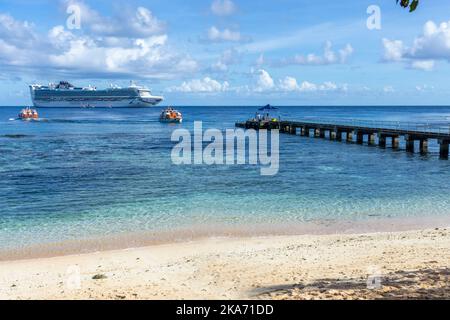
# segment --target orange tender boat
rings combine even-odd
[[[19,114],[19,118],[23,120],[35,120],[39,119],[39,117],[38,112],[34,109],[28,107],[26,108],[21,110],[21,111]]]
[[[162,111],[160,117],[160,122],[177,123],[181,123],[183,119],[182,118],[182,114],[178,111],[172,108],[173,107],[168,107],[168,108]]]

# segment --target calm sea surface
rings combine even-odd
[[[170,141],[171,132],[177,128],[193,129],[194,120],[202,120],[204,128],[234,129],[234,122],[251,117],[256,112],[256,107],[178,107],[186,119],[182,125],[161,124],[157,120],[161,108],[143,109],[40,109],[40,115],[47,120],[36,122],[24,122],[10,119],[17,117],[20,107],[0,107],[0,250],[68,240],[75,240],[137,232],[160,232],[211,226],[238,226],[242,228],[274,224],[296,225],[313,221],[368,221],[379,218],[404,219],[417,217],[428,218],[450,216],[450,161],[439,160],[435,143],[430,144],[431,154],[425,156],[387,149],[286,135],[280,137],[280,170],[276,176],[260,176],[260,167],[249,165],[217,165],[175,166],[171,164],[170,152],[175,143]],[[450,107],[282,107],[279,112],[282,117],[295,119],[310,116],[400,121],[450,122]]]

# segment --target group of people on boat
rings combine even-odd
[[[168,107],[161,112],[160,119],[161,122],[165,122],[180,123],[182,122],[182,114],[178,111],[171,107]]]
[[[23,120],[35,120],[39,118],[38,112],[34,109],[28,107],[26,108],[21,110],[21,111],[19,114],[19,118]]]

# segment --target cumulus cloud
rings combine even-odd
[[[209,77],[206,77],[202,79],[195,79],[188,81],[183,82],[180,86],[174,86],[167,89],[168,92],[174,92],[195,93],[215,93],[227,91],[229,88],[229,83],[226,81],[222,82],[222,83]]]
[[[435,63],[435,61],[433,60],[416,60],[411,62],[411,66],[413,69],[417,69],[426,71],[430,71],[434,69]]]
[[[161,23],[151,13],[148,9],[141,7],[137,8],[131,18],[126,18],[121,26],[117,18],[101,17],[98,13],[84,6],[81,13],[87,15],[83,21],[82,30],[75,32],[69,31],[62,25],[51,28],[46,34],[38,34],[37,30],[29,23],[16,20],[8,15],[0,14],[0,65],[11,72],[17,74],[25,70],[40,75],[45,75],[49,74],[74,77],[109,78],[171,78],[180,74],[194,71],[198,68],[197,62],[185,54],[178,53],[168,45],[168,36],[161,32]],[[88,34],[84,28],[89,29]]]
[[[223,16],[232,15],[236,10],[236,5],[230,0],[214,0],[211,5],[211,9],[212,13],[219,16]]]
[[[183,82],[180,86],[173,86],[166,89],[167,92],[200,93],[206,93],[217,94],[226,92],[230,92],[242,94],[255,94],[257,95],[271,93],[286,94],[303,93],[308,94],[317,93],[346,92],[348,88],[347,84],[338,84],[329,81],[321,83],[316,83],[305,81],[299,83],[296,78],[289,76],[283,78],[276,81],[274,79],[266,69],[251,70],[254,82],[249,84],[232,86],[228,81],[221,82],[217,80],[207,77],[200,79],[195,79]]]
[[[384,49],[383,60],[386,61],[400,61],[402,60],[405,53],[405,49],[402,41],[398,40],[391,40],[384,38],[382,41]]]
[[[414,39],[411,45],[407,46],[401,40],[395,40],[383,39],[384,57],[384,61],[389,62],[402,62],[411,68],[429,71],[433,69],[437,60],[445,60],[450,62],[450,22],[443,22],[438,25],[432,21],[427,21],[424,26],[422,34]]]
[[[279,87],[284,91],[295,91],[299,90],[299,86],[296,79],[292,77],[288,76],[285,77],[285,78],[279,81]]]
[[[217,28],[218,27],[212,26],[208,31],[208,39],[213,42],[232,41],[241,41],[241,36],[240,32],[231,30],[226,28],[222,31]]]
[[[324,47],[323,54],[319,55],[312,53],[305,55],[300,54],[296,55],[292,58],[281,60],[274,65],[290,65],[294,64],[301,65],[318,65],[341,64],[346,63],[349,57],[353,54],[354,50],[350,44],[345,45],[344,47],[337,51],[333,50],[333,45],[331,41],[326,41]]]
[[[262,69],[261,69],[257,71],[257,85],[255,89],[255,91],[266,91],[274,88],[275,86],[273,78],[270,75],[266,70]]]
[[[348,90],[347,84],[339,85],[333,82],[328,81],[320,84],[316,84],[308,81],[304,81],[300,83],[298,83],[297,79],[291,76],[287,76],[279,80],[277,85],[269,73],[265,69],[260,69],[256,74],[256,85],[254,88],[254,92],[262,92],[266,91],[283,92],[327,92],[338,91],[343,92]]]

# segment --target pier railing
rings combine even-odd
[[[303,118],[296,120],[292,120],[295,122],[316,124],[320,124],[330,126],[336,125],[337,126],[346,126],[356,128],[363,128],[384,129],[401,132],[424,133],[446,135],[450,135],[450,122],[422,122],[424,123],[414,122],[388,121],[374,120],[366,120],[346,118],[331,118],[309,117],[307,118]]]

